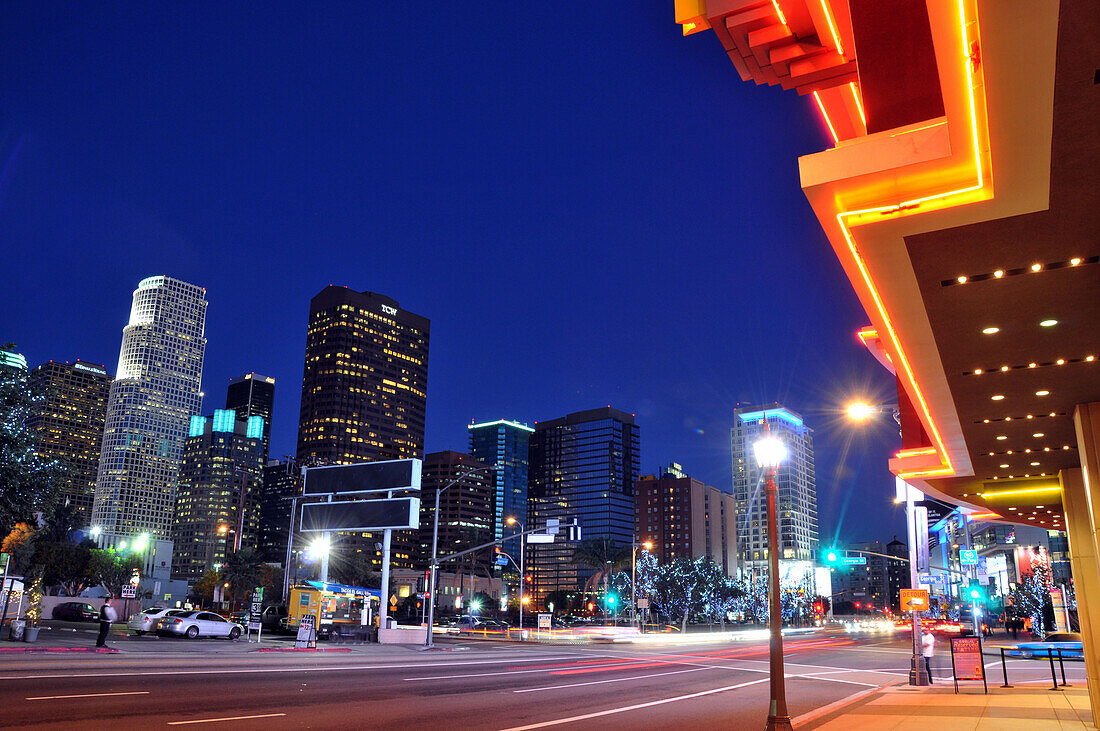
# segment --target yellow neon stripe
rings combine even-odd
[[[929,448],[924,448],[905,450],[898,451],[895,456],[900,458],[904,457],[935,453],[936,449],[933,447],[927,447]]]
[[[970,46],[964,0],[958,0],[959,19],[963,43],[964,70],[967,80],[977,185],[905,201],[893,206],[883,206],[838,213],[837,220],[843,234],[864,281],[886,326],[889,337],[900,359],[908,381],[911,385],[945,465],[943,469],[918,471],[898,474],[903,478],[944,474],[953,474],[955,470],[922,392],[916,381],[904,350],[862,258],[858,252],[845,221],[846,217],[863,215],[869,213],[900,213],[902,209],[932,200],[966,193],[982,189],[985,183],[982,169],[979,144],[974,86],[970,64]]]
[[[856,87],[854,82],[849,82],[848,86],[852,92],[862,123],[866,126],[867,121],[861,101],[860,95]]]
[[[825,0],[820,0],[820,3],[825,15],[834,44],[838,53],[841,57],[845,56],[842,46],[839,39],[835,25],[827,4]]]
[[[839,144],[839,139],[825,109],[816,89],[812,94],[823,117],[834,140],[834,144]]]
[[[787,23],[783,14],[778,4],[778,0],[772,0],[773,8],[774,8],[780,22],[785,26],[787,26]]]
[[[1061,490],[1061,486],[1053,486],[1051,487],[1022,489],[997,492],[979,493],[982,498],[999,497],[1057,491]]]

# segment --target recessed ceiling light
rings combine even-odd
[[[1028,366],[1029,368],[1033,368],[1037,367],[1037,363],[1033,362],[1031,363],[1029,363]]]
[[[989,451],[989,456],[993,456],[995,453],[991,451],[990,453]]]
[[[1042,269],[1042,265],[1038,263],[1035,263],[1031,265],[1031,271],[1036,272],[1040,271]]]
[[[984,418],[983,423],[990,423],[990,421],[989,419],[985,419]]]
[[[1028,419],[1032,419],[1034,418],[1032,414],[1029,414],[1025,417]]]
[[[1042,432],[1038,432],[1031,435],[1035,438],[1040,438],[1044,436],[1046,435]]]
[[[983,373],[982,369],[975,369],[974,372],[974,374],[979,375]]]
[[[1027,453],[1030,453],[1032,450],[1029,448],[1024,450],[1026,454]]]
[[[1094,361],[1095,357],[1094,355],[1089,355],[1085,357],[1085,362],[1090,362]]]
[[[1040,463],[1036,461],[1034,461],[1029,464],[1032,466],[1038,466]]]
[[[982,334],[994,334],[999,332],[1000,327],[987,327],[982,330]]]
[[[1050,327],[1059,323],[1056,319],[1047,319],[1040,322],[1040,326],[1045,327]]]
[[[1015,510],[1018,508],[1014,507],[1009,507],[1008,510]]]
[[[1044,447],[1044,451],[1047,452],[1051,451],[1050,447]]]
[[[1003,372],[1005,372],[1009,370],[1009,366],[1007,365],[1003,365],[1000,370]]]
[[[1063,365],[1065,362],[1065,360],[1063,359],[1058,359],[1056,362],[1057,365]]]
[[[1002,270],[996,270],[993,274],[995,278],[1001,278],[1003,277],[1005,272]]]
[[[1063,448],[1063,450],[1069,450],[1070,448],[1070,446],[1068,445],[1064,445]]]
[[[999,435],[995,438],[998,440],[1006,440],[1007,438],[1007,436],[1003,435]]]
[[[1013,450],[1008,450],[1006,453],[1006,454],[1011,455],[1013,454]]]
[[[1081,260],[1080,258],[1075,257],[1070,260],[1071,267],[1072,266],[1076,266],[1080,264]]]
[[[1035,395],[1040,396],[1046,396],[1050,394],[1049,390],[1042,389],[1044,390],[1039,390],[1035,392]]]
[[[992,400],[997,401],[1004,400],[1005,396],[1001,394],[997,394],[997,395],[990,396]]]
[[[1007,416],[1003,419],[1006,421],[1011,421],[1013,417]]]
[[[1009,465],[1007,464],[1002,464],[998,467],[1004,469],[1009,467]]]
[[[966,283],[968,279],[966,275],[961,275],[957,277],[957,279],[958,283],[963,284],[961,283]]]

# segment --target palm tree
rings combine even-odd
[[[243,600],[244,595],[261,582],[261,569],[263,562],[258,552],[251,547],[245,547],[227,557],[227,563],[224,569],[223,581],[229,584],[229,590],[231,601]]]
[[[593,574],[586,580],[584,589],[586,593],[594,586],[603,581],[605,598],[611,576],[617,571],[629,565],[631,560],[631,547],[618,545],[614,539],[604,537],[584,540],[574,551],[572,562],[578,566],[593,569]]]

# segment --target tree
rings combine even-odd
[[[694,612],[703,610],[708,596],[707,584],[711,581],[710,568],[705,564],[714,562],[706,558],[692,559],[681,557],[662,565],[658,565],[654,573],[649,596],[660,611],[673,619],[680,619],[681,631],[685,632],[690,615]]]
[[[0,551],[11,555],[11,565],[9,569],[10,573],[24,573],[28,567],[33,550],[33,540],[37,531],[26,522],[20,522],[15,525],[0,545]]]
[[[618,545],[614,539],[606,538],[594,538],[582,541],[575,550],[572,559],[573,564],[583,567],[593,569],[593,573],[587,580],[584,587],[586,592],[600,583],[604,583],[604,593],[606,597],[611,576],[625,565],[629,565],[632,548]]]
[[[130,583],[134,568],[139,568],[141,564],[140,558],[132,556],[122,557],[113,548],[104,550],[90,550],[91,558],[89,564],[89,574],[91,581],[100,586],[111,596],[120,596],[123,584]]]
[[[35,412],[41,400],[32,395],[25,373],[14,369],[0,369],[0,531],[10,530],[17,522],[33,520],[35,513],[50,515],[60,488],[59,471],[55,462],[40,457],[36,452],[35,434],[27,427],[28,420]],[[15,351],[15,345],[10,343],[0,346],[0,350]]]
[[[1022,580],[1011,594],[1018,615],[1032,618],[1032,631],[1041,635],[1050,629],[1049,624],[1050,612],[1045,611],[1047,605],[1050,601],[1050,591],[1053,583],[1047,553],[1042,549],[1031,551],[1030,566],[1021,566]]]
[[[54,543],[68,542],[74,531],[82,525],[82,520],[79,512],[67,498],[63,503],[57,505],[47,521],[45,526],[39,531],[38,540]]]
[[[31,563],[43,565],[43,579],[47,587],[61,587],[67,596],[78,596],[90,583],[92,579],[89,573],[92,557],[91,550],[85,545],[66,542],[38,542]]]
[[[557,589],[546,594],[545,603],[548,610],[553,606],[553,612],[557,614],[563,614],[568,612],[571,608],[570,592],[561,589]]]
[[[222,575],[219,571],[209,570],[192,586],[191,593],[191,597],[196,604],[209,606],[213,601],[214,588],[222,581]]]
[[[241,601],[260,582],[263,563],[258,552],[251,548],[244,547],[228,556],[227,561],[223,574],[223,579],[229,586],[229,598],[231,602]]]

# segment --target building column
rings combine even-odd
[[[1083,642],[1088,686],[1095,727],[1100,728],[1100,549],[1100,449],[1100,403],[1079,404],[1073,413],[1081,468],[1061,471],[1060,478],[1069,548]]]

